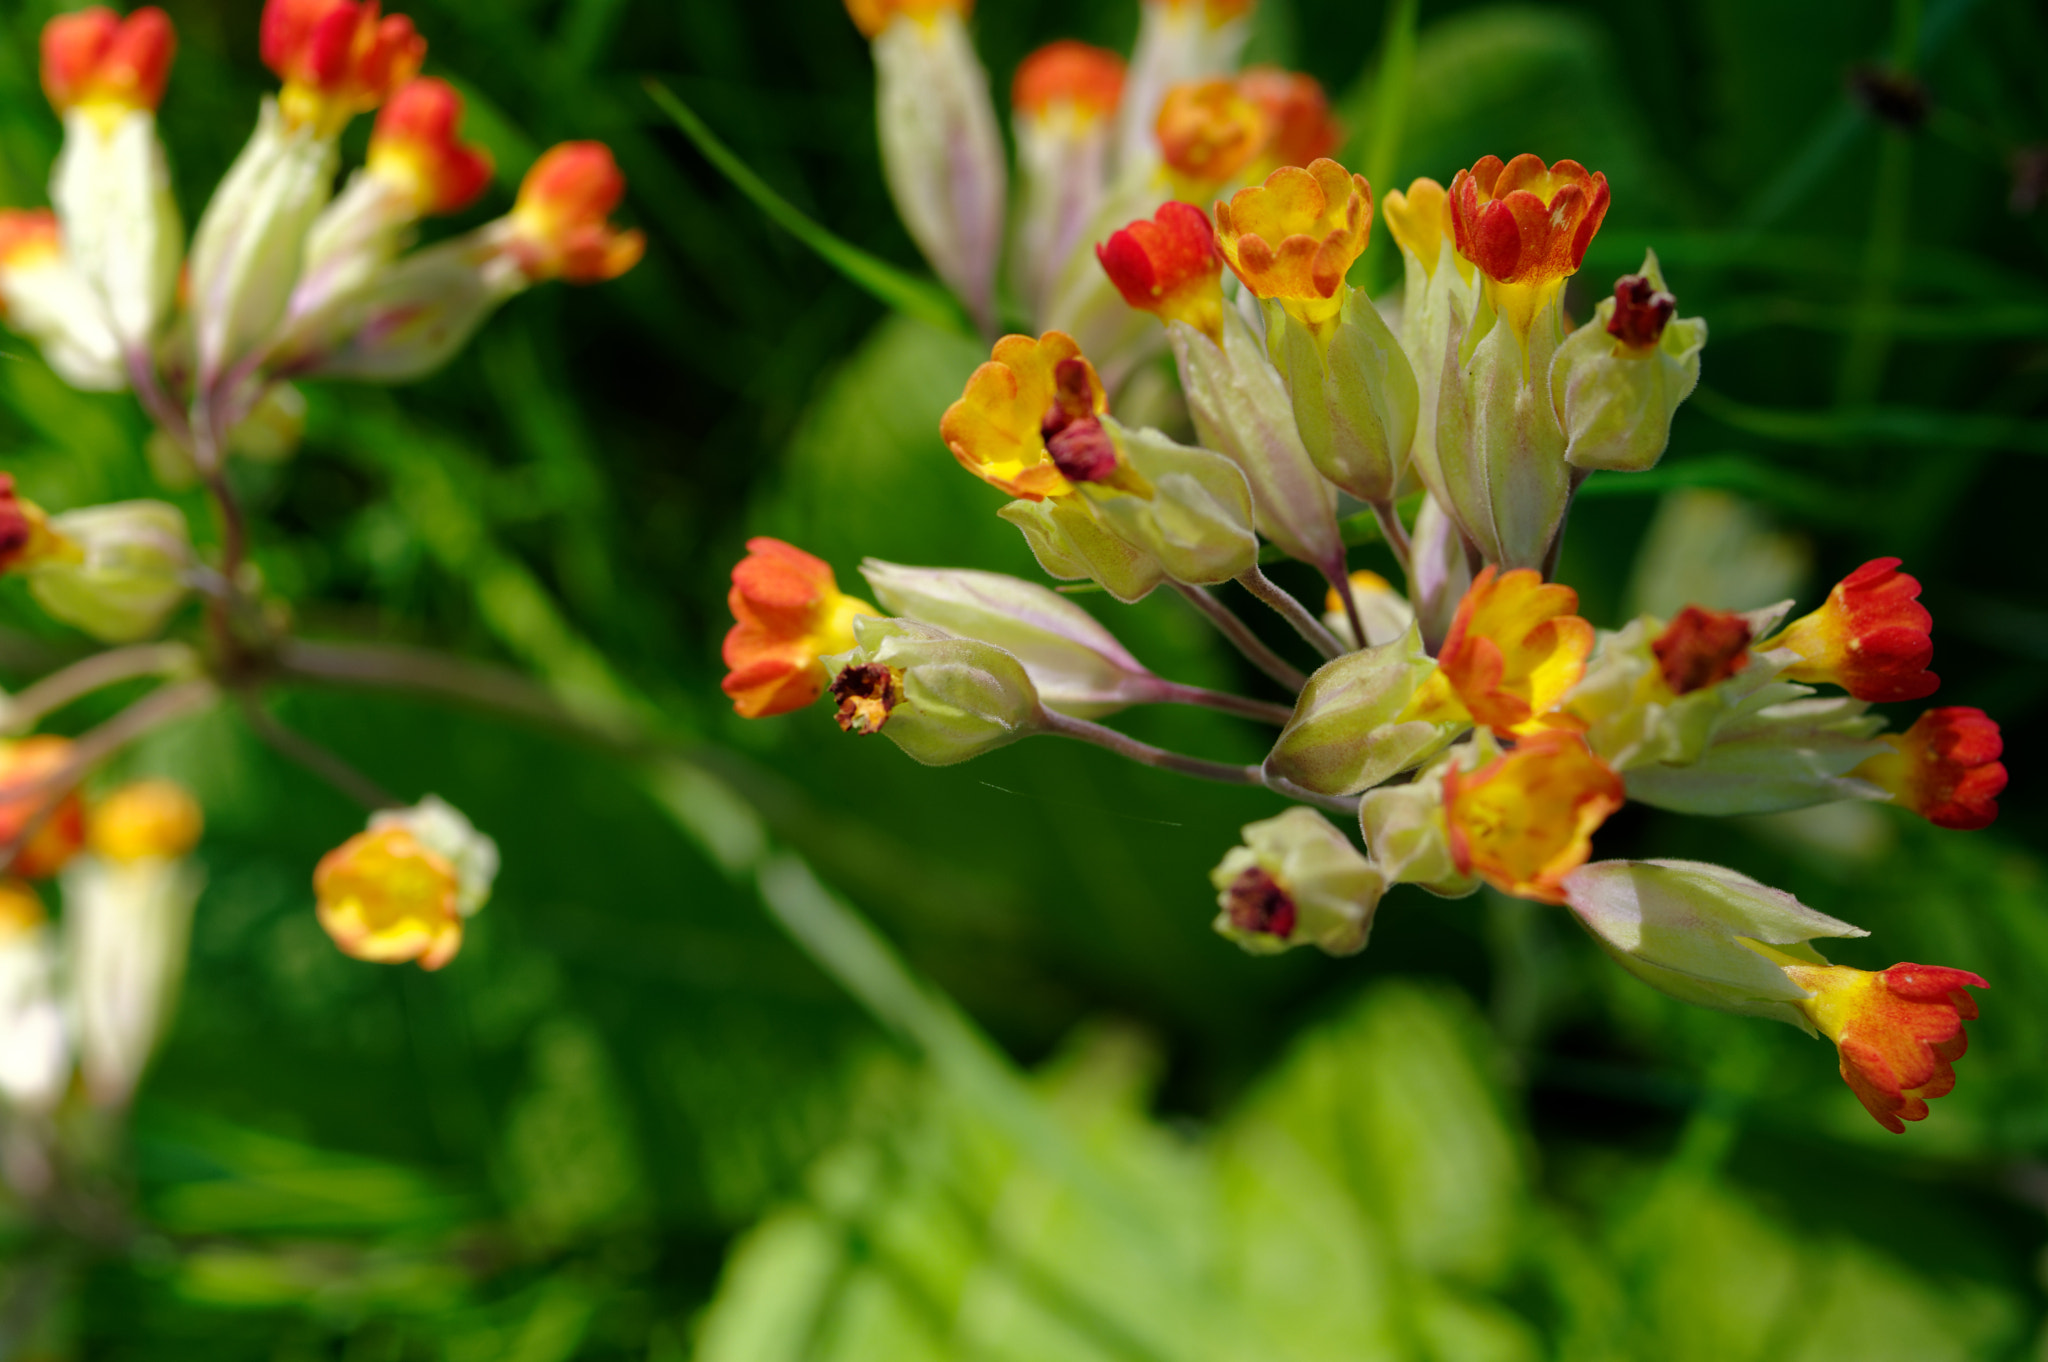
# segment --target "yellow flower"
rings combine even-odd
[[[92,851],[111,860],[126,862],[147,859],[171,859],[185,855],[197,844],[203,828],[203,816],[198,804],[182,786],[167,780],[155,779],[135,782],[122,787],[93,810],[89,822],[89,841]]]
[[[941,420],[941,436],[965,469],[1013,496],[1033,501],[1072,494],[1075,482],[1103,482],[1142,494],[1150,489],[1126,465],[1100,419],[1108,404],[1100,379],[1071,336],[1051,330],[1037,339],[1015,334],[998,340],[990,359],[971,375],[962,397],[948,408]]]
[[[1595,640],[1591,624],[1576,615],[1577,595],[1570,587],[1545,582],[1533,569],[1517,569],[1501,575],[1490,565],[1475,580],[1462,601],[1438,657],[1438,671],[1421,687],[1401,718],[1439,722],[1465,716],[1505,737],[1583,725],[1570,715],[1552,712],[1582,677]]]
[[[1476,771],[1463,775],[1454,763],[1444,776],[1445,815],[1453,861],[1460,874],[1476,874],[1502,892],[1552,903],[1565,902],[1564,879],[1589,859],[1592,832],[1626,801],[1624,781],[1593,754],[1579,734],[1546,731],[1522,740],[1516,748]]]
[[[1255,296],[1278,300],[1295,317],[1313,329],[1334,322],[1344,303],[1343,284],[1348,269],[1366,247],[1371,227],[1372,192],[1364,178],[1323,157],[1304,168],[1284,166],[1270,174],[1263,185],[1239,190],[1229,202],[1215,205],[1218,247],[1226,262]]]
[[[457,909],[458,883],[454,867],[402,827],[387,827],[359,833],[321,859],[314,876],[319,922],[343,952],[355,958],[380,963],[418,962],[424,970],[437,970],[453,959],[462,944],[463,921]]]

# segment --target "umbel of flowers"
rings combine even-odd
[[[157,134],[157,112],[171,89],[177,36],[162,10],[87,8],[52,19],[41,34],[41,82],[64,129],[46,208],[0,208],[0,317],[74,388],[131,393],[155,426],[148,453],[167,485],[202,485],[221,524],[217,548],[196,547],[182,511],[156,499],[46,511],[0,471],[0,572],[17,573],[51,617],[117,646],[37,688],[62,702],[114,680],[153,675],[165,684],[76,748],[50,736],[0,744],[0,996],[0,1099],[26,1112],[51,1108],[75,1064],[95,1103],[125,1104],[174,1001],[198,879],[182,859],[198,836],[199,808],[176,786],[144,785],[87,809],[77,787],[132,738],[237,691],[248,698],[295,655],[286,612],[264,597],[233,472],[237,459],[284,459],[296,445],[305,407],[295,384],[316,380],[408,381],[448,361],[499,306],[538,283],[610,281],[635,265],[645,241],[609,221],[625,194],[625,180],[605,145],[571,141],[546,150],[517,182],[506,212],[419,246],[425,220],[469,211],[496,183],[492,157],[462,136],[463,98],[426,67],[427,38],[375,0],[265,0],[257,47],[280,85],[255,111],[255,128],[186,236]],[[368,826],[319,862],[308,905],[340,949],[361,959],[441,968],[455,956],[498,868],[495,844],[434,795],[404,808],[337,758],[258,714],[257,733],[372,806]],[[62,872],[61,932],[47,928],[31,882]],[[343,134],[360,118],[371,118],[365,162],[343,175]],[[204,606],[194,647],[175,637],[194,597]],[[329,680],[364,679],[359,664],[336,655]],[[21,732],[18,709],[9,705],[0,732]],[[59,978],[78,996],[66,1003],[51,991]]]
[[[1574,329],[1562,304],[1610,205],[1606,177],[1573,161],[1494,157],[1384,195],[1337,161],[1326,107],[1305,77],[1233,71],[1246,6],[1148,0],[1132,61],[1065,42],[1027,59],[1016,84],[1023,209],[1010,247],[1019,304],[1041,331],[1001,337],[939,425],[959,467],[996,489],[1046,575],[1133,602],[1164,586],[1183,596],[1294,699],[1285,706],[1183,686],[1155,677],[1090,614],[1045,586],[985,572],[863,563],[873,603],[840,591],[830,566],[790,545],[758,537],[733,573],[726,690],[747,718],[826,704],[848,734],[885,736],[924,764],[951,764],[1030,736],[1066,736],[1193,777],[1264,786],[1295,806],[1250,826],[1214,869],[1218,930],[1253,952],[1362,950],[1380,897],[1398,883],[1457,898],[1483,886],[1567,910],[1620,966],[1686,1002],[1784,1020],[1836,1043],[1845,1080],[1874,1118],[1896,1132],[1951,1088],[1982,977],[1962,969],[1901,964],[1877,974],[1829,964],[1814,943],[1864,934],[1730,868],[1679,861],[1594,859],[1601,826],[1629,800],[1697,814],[1761,813],[1843,800],[1888,800],[1949,829],[1987,826],[2005,781],[1997,724],[1975,708],[1935,707],[1895,735],[1869,706],[1931,696],[1931,617],[1895,558],[1866,563],[1789,623],[1790,602],[1744,614],[1700,607],[1597,632],[1554,572],[1574,494],[1588,475],[1653,467],[1699,371],[1706,324],[1683,316],[1653,254]],[[876,46],[885,164],[912,234],[977,317],[989,316],[1007,174],[960,0],[865,0],[850,7]],[[1264,762],[1237,766],[1148,746],[1099,721],[1147,702],[1206,704],[1278,728]],[[1176,364],[1193,442],[1117,417],[1121,380],[1163,341]],[[1307,675],[1265,646],[1209,588],[1235,580],[1292,626],[1321,662]],[[1349,569],[1339,498],[1367,508],[1408,589]],[[1406,267],[1399,300],[1374,300],[1348,281],[1379,215]],[[1323,619],[1263,575],[1262,550],[1310,564],[1330,586]],[[972,117],[927,122],[940,97]]]

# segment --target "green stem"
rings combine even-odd
[[[1205,588],[1173,581],[1173,586],[1229,640],[1247,659],[1290,692],[1298,692],[1306,684],[1307,676],[1281,658],[1252,632],[1247,624]]]
[[[1349,651],[1298,599],[1275,584],[1255,565],[1235,578],[1241,585],[1277,613],[1326,659],[1334,659]],[[1355,602],[1351,595],[1348,575],[1340,569],[1325,572],[1326,579],[1344,602],[1352,626],[1360,639],[1364,637]]]

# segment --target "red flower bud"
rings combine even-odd
[[[122,20],[110,9],[98,6],[53,18],[43,29],[41,40],[41,79],[47,97],[60,113],[83,104],[104,104],[125,109],[155,109],[161,101],[176,49],[176,33],[164,11],[154,7],[140,8]]]
[[[1764,647],[1792,649],[1803,659],[1783,673],[1792,680],[1837,684],[1859,699],[1878,703],[1922,699],[1936,691],[1939,678],[1925,669],[1932,656],[1930,613],[1916,601],[1921,589],[1917,580],[1896,570],[1902,560],[1885,557],[1865,564],[1835,586],[1823,607],[1792,623]]]
[[[1894,750],[1870,759],[1852,773],[1892,792],[1895,801],[1942,827],[1969,831],[1987,826],[1997,818],[1996,798],[2008,782],[2007,770],[1999,760],[2004,746],[1998,725],[1979,708],[1955,706],[1928,710],[1903,734],[1881,736]]]
[[[488,184],[493,170],[490,156],[482,150],[462,143],[457,134],[463,111],[462,97],[443,80],[419,77],[402,86],[378,114],[369,146],[368,165],[372,172],[404,188],[421,212],[453,213],[470,204]]]
[[[525,176],[510,221],[510,250],[530,279],[564,278],[577,283],[601,282],[622,275],[638,261],[645,250],[645,236],[637,230],[620,231],[607,220],[624,196],[626,183],[608,147],[597,141],[561,143],[543,154]]]
[[[1150,220],[1140,219],[1117,231],[1096,248],[1098,261],[1129,306],[1152,313],[1164,321],[1182,320],[1221,344],[1222,317],[1221,264],[1208,217],[1194,205],[1173,201],[1163,204]]]
[[[285,82],[279,105],[287,121],[294,125],[312,124],[324,135],[337,134],[352,116],[373,109],[418,72],[427,46],[409,19],[400,15],[380,16],[379,0],[267,0],[262,21],[260,49],[264,63]]]
[[[1041,118],[1063,104],[1084,117],[1102,117],[1114,112],[1120,99],[1125,75],[1125,61],[1115,52],[1072,40],[1059,40],[1036,49],[1019,65],[1012,84],[1012,106],[1019,113]]]

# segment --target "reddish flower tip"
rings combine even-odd
[[[1264,868],[1254,865],[1244,870],[1230,885],[1225,906],[1231,922],[1240,931],[1268,934],[1282,938],[1291,937],[1298,919],[1298,908],[1292,897]]]
[[[1792,649],[1802,660],[1783,673],[1792,680],[1838,684],[1856,698],[1876,703],[1923,699],[1938,688],[1939,678],[1925,669],[1932,656],[1931,614],[1916,601],[1922,588],[1916,579],[1898,571],[1899,558],[1883,558],[1866,563],[1835,586],[1823,607],[1792,623],[1765,647]]]
[[[1162,204],[1150,220],[1140,219],[1117,231],[1096,248],[1099,263],[1129,306],[1152,313],[1164,321],[1183,320],[1221,344],[1221,258],[1216,250],[1211,222],[1201,209],[1177,200]]]
[[[286,85],[279,104],[287,120],[295,125],[313,123],[325,136],[337,133],[352,116],[373,109],[417,73],[425,57],[426,42],[403,15],[381,16],[378,0],[267,0],[262,21],[260,48],[262,60]]]
[[[1448,195],[1457,251],[1499,283],[1541,284],[1556,281],[1576,271],[1609,206],[1610,194],[1604,173],[1589,172],[1576,161],[1562,160],[1547,168],[1538,156],[1523,154],[1506,163],[1491,155],[1455,176]]]
[[[1675,695],[1686,695],[1732,677],[1745,666],[1752,630],[1740,614],[1707,610],[1697,606],[1687,606],[1651,644],[1667,685]]]
[[[461,142],[458,132],[464,105],[459,93],[445,81],[427,77],[414,79],[399,88],[378,114],[371,139],[368,158],[370,170],[404,187],[422,212],[453,213],[470,204],[489,183],[493,165],[488,153]]]
[[[1057,106],[1066,105],[1083,117],[1101,117],[1113,112],[1120,101],[1126,70],[1124,59],[1113,51],[1073,40],[1058,40],[1033,51],[1019,66],[1012,83],[1012,105],[1019,112],[1040,118]]]
[[[1615,287],[1615,310],[1606,327],[1607,331],[1625,346],[1637,350],[1646,350],[1656,345],[1675,312],[1676,305],[1674,295],[1656,289],[1645,275],[1627,275],[1618,280]]]
[[[1965,989],[1989,987],[1981,976],[1959,969],[1902,963],[1875,974],[1845,967],[1785,964],[1786,976],[1811,996],[1799,1004],[1819,1030],[1839,1046],[1841,1075],[1869,1113],[1892,1133],[1904,1133],[1904,1122],[1923,1120],[1928,1115],[1927,1101],[1947,1095],[1955,1085],[1954,1062],[1965,1054],[1968,1045],[1963,1023],[1978,1016],[1976,1001]]]
[[[41,38],[41,81],[50,102],[61,112],[83,104],[104,104],[123,109],[155,109],[161,102],[176,49],[176,34],[170,19],[160,8],[140,8],[122,20],[109,8],[98,6],[53,18],[44,27]]]
[[[544,153],[525,176],[510,221],[511,251],[531,280],[562,278],[579,283],[601,282],[619,276],[638,262],[645,249],[645,236],[637,230],[622,231],[613,227],[607,219],[623,198],[627,184],[608,147],[597,141],[561,143]]]
[[[1928,710],[1904,734],[1883,736],[1893,750],[1870,759],[1852,773],[1891,792],[1896,802],[1943,828],[1973,830],[1988,826],[1997,818],[1997,797],[2007,785],[2008,774],[2000,759],[2003,747],[1999,725],[1978,708],[1955,706]]]

